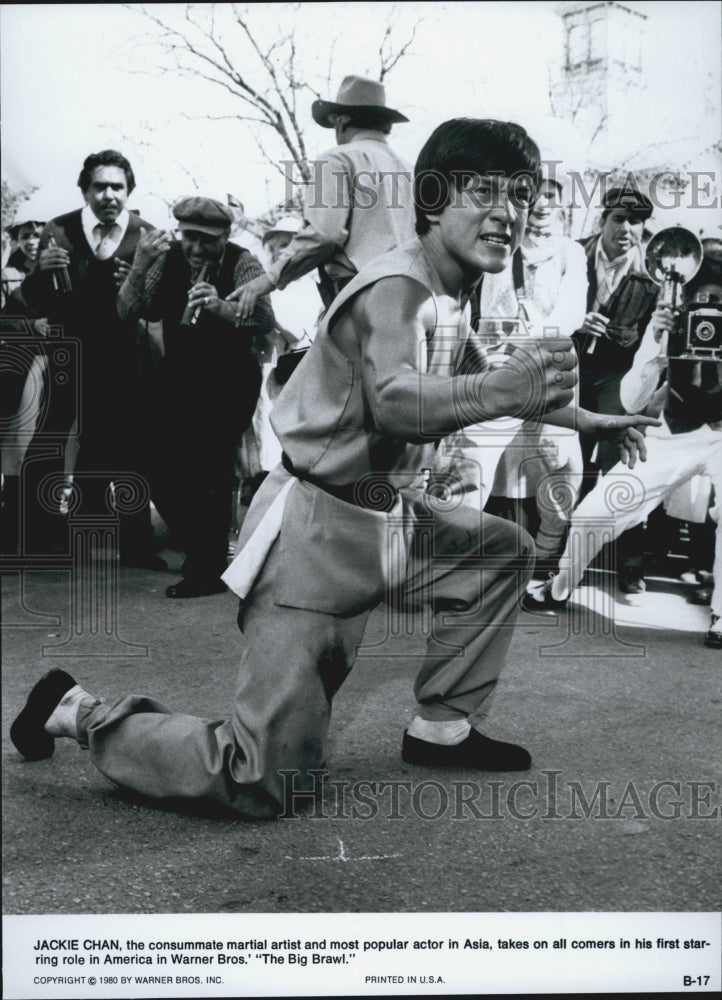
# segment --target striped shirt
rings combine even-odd
[[[158,293],[161,287],[166,259],[164,255],[153,262],[145,273],[142,288],[126,279],[118,293],[117,306],[119,317],[124,321],[142,316],[152,321],[162,319],[162,308]],[[233,272],[233,283],[234,289],[241,287],[254,278],[264,273],[263,268],[255,256],[244,248]],[[265,295],[258,298],[252,317],[246,325],[256,327],[263,332],[275,329],[276,324],[269,297]],[[183,289],[185,295],[188,289]]]

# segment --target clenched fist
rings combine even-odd
[[[515,344],[504,364],[485,375],[483,392],[494,391],[500,398],[502,414],[525,419],[531,419],[567,406],[574,400],[574,387],[578,381],[577,370],[577,354],[570,338],[525,339]]]

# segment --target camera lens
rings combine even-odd
[[[715,335],[715,326],[710,322],[705,320],[701,322],[696,326],[695,335],[698,340],[704,343],[713,339]]]

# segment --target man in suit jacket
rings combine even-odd
[[[41,234],[38,267],[22,284],[22,293],[27,302],[63,330],[63,350],[49,349],[49,390],[45,418],[28,451],[24,478],[26,550],[44,552],[48,546],[62,542],[60,517],[47,501],[48,475],[63,473],[65,442],[73,424],[77,419],[79,446],[74,477],[82,513],[104,515],[110,513],[107,500],[110,483],[115,484],[116,508],[120,524],[119,551],[122,563],[160,569],[166,566],[153,552],[148,489],[146,485],[147,463],[143,453],[147,367],[142,352],[147,345],[136,322],[121,322],[116,311],[116,292],[131,263],[140,234],[152,226],[124,207],[136,183],[129,161],[114,149],[87,156],[78,181],[86,206],[51,220]]]

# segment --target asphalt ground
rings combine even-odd
[[[3,913],[200,913],[506,911],[716,911],[720,909],[719,752],[722,656],[702,645],[709,610],[688,603],[691,589],[670,578],[650,578],[646,594],[626,599],[615,593],[610,577],[593,572],[567,612],[549,616],[520,615],[486,729],[488,735],[522,743],[532,751],[533,767],[522,775],[412,767],[400,760],[401,733],[413,714],[412,684],[425,641],[422,619],[394,619],[383,606],[373,612],[356,667],[334,701],[327,760],[318,798],[292,818],[253,823],[202,809],[185,810],[140,800],[108,783],[74,742],[60,739],[50,761],[25,763],[9,742],[9,726],[35,680],[51,666],[63,666],[88,690],[108,699],[130,692],[153,696],[177,711],[222,719],[231,699],[242,637],[235,627],[236,599],[230,594],[185,601],[168,601],[163,589],[179,575],[121,568],[101,577],[92,565],[82,572],[59,568],[10,572],[3,578]],[[181,555],[166,550],[168,561],[177,570]]]

